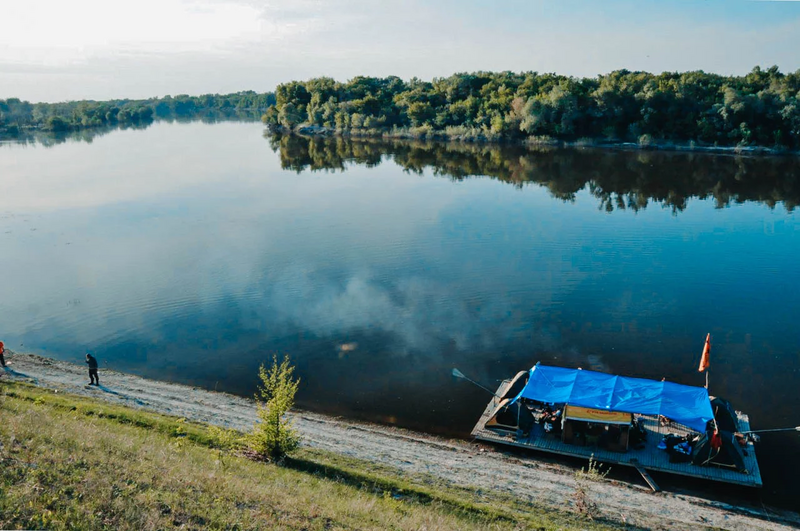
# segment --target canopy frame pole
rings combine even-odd
[[[800,426],[796,426],[798,427],[782,428],[773,429],[757,430],[752,430],[741,432],[744,435],[754,433],[780,432],[785,432],[796,431],[800,432]]]
[[[462,372],[455,368],[451,372],[452,376],[458,378],[463,379],[481,388],[490,394],[497,398],[501,398],[497,394],[486,387],[464,375]]]

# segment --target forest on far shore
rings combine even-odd
[[[32,131],[44,131],[57,133],[107,127],[149,124],[155,119],[199,118],[209,113],[217,113],[234,116],[238,113],[252,113],[263,114],[275,101],[274,93],[257,93],[252,90],[225,95],[211,94],[199,96],[180,95],[141,100],[79,101],[56,103],[32,103],[15,98],[0,100],[0,136],[15,136]]]
[[[36,131],[59,133],[122,126],[142,126],[156,119],[193,119],[214,115],[230,117],[259,115],[272,130],[365,136],[450,139],[468,141],[518,141],[536,143],[562,141],[591,144],[631,142],[645,147],[677,144],[692,147],[760,147],[783,151],[800,151],[800,71],[784,74],[776,66],[768,69],[755,68],[745,76],[724,76],[700,71],[656,74],[621,70],[591,78],[578,78],[552,74],[500,72],[462,73],[429,81],[358,76],[344,83],[326,77],[280,84],[275,93],[239,92],[232,94],[182,95],[140,100],[80,101],[56,103],[31,103],[15,98],[0,100],[0,137],[13,137]]]
[[[622,70],[591,78],[578,78],[552,74],[500,72],[463,73],[427,81],[415,79],[356,77],[344,83],[325,77],[282,84],[276,88],[276,105],[268,109],[262,120],[274,130],[295,130],[305,127],[308,132],[468,140],[571,141],[633,142],[644,146],[671,143],[705,146],[756,146],[785,150],[800,150],[800,71],[784,75],[776,66],[764,70],[757,66],[745,76],[725,76],[698,71],[655,74]]]

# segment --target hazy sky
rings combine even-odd
[[[360,74],[428,78],[475,70],[553,71],[573,75],[594,75],[620,68],[652,71],[701,69],[721,73],[745,73],[755,65],[777,65],[784,71],[800,70],[800,1],[690,0],[518,0],[457,0],[386,2],[370,0],[116,0],[28,0],[2,3],[0,22],[0,98],[15,96],[33,101],[51,101],[232,92],[249,89],[266,92],[282,81],[326,75],[344,80]]]

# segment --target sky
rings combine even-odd
[[[492,70],[555,72],[577,76],[592,76],[622,68],[655,72],[694,70],[743,75],[755,66],[778,65],[783,72],[800,70],[800,1],[710,0],[447,0],[388,2],[369,0],[41,0],[0,1],[0,98],[17,97],[35,102],[81,99],[140,98],[180,94],[228,93],[243,90],[269,91],[282,82],[326,75],[343,81],[359,75],[414,77],[429,79],[466,71]]]

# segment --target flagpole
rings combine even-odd
[[[710,341],[710,332],[707,336],[701,357],[700,364],[697,371],[705,372],[705,387],[708,391],[709,383],[709,374],[710,360],[709,360],[711,348]]]

